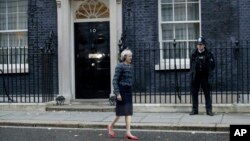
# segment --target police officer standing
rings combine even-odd
[[[198,95],[200,88],[201,87],[204,93],[205,97],[206,111],[207,115],[212,116],[214,115],[212,111],[212,106],[210,94],[210,89],[209,80],[211,77],[211,73],[212,71],[215,67],[215,63],[213,55],[206,47],[206,42],[204,38],[203,37],[199,37],[197,43],[197,49],[195,49],[191,56],[190,61],[191,59],[191,67],[190,71],[191,71],[191,83],[192,103],[192,111],[190,114],[190,115],[194,115],[198,114]]]

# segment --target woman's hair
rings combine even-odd
[[[125,50],[121,52],[121,61],[125,61],[127,55],[132,55],[132,51],[128,49],[125,49]]]

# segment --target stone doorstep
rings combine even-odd
[[[91,128],[106,129],[107,127],[108,122],[86,122],[66,121],[46,121],[16,120],[17,121],[9,120],[0,120],[0,126],[15,126],[36,127],[46,127],[67,128]],[[225,132],[229,132],[229,125],[225,124],[168,124],[156,123],[152,124],[148,123],[133,123],[131,128],[133,129],[150,130],[170,130],[191,131],[208,131]],[[125,123],[117,123],[115,129],[125,129]]]

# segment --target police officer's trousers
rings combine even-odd
[[[198,94],[201,87],[203,91],[205,96],[206,111],[209,112],[211,111],[212,113],[212,108],[210,92],[210,86],[208,82],[208,75],[201,74],[197,73],[197,74],[194,81],[192,83],[192,105],[193,103],[192,109],[194,112],[198,112]]]

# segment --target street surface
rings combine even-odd
[[[106,129],[89,129],[77,128],[79,129],[73,128],[60,128],[38,127],[16,127],[0,126],[0,131],[1,141],[127,141],[124,136],[125,136],[125,130],[117,129],[115,131],[117,137],[113,139],[108,136]],[[136,129],[138,130],[133,130],[133,134],[139,137],[141,141],[229,141],[229,132],[224,132],[196,131],[171,131],[149,130],[140,130]]]

